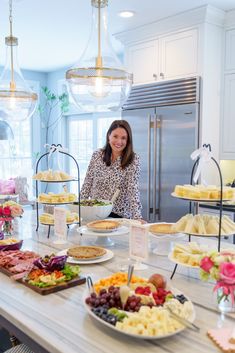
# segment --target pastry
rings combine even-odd
[[[112,230],[116,229],[120,226],[120,222],[112,220],[97,220],[99,221],[94,221],[87,223],[87,228],[93,229],[96,230],[102,230],[100,231],[107,230]]]
[[[173,234],[177,232],[173,229],[172,224],[162,223],[157,223],[159,224],[154,224],[149,227],[149,231],[154,234]]]
[[[75,247],[68,249],[67,254],[67,255],[72,257],[76,259],[86,259],[97,258],[103,256],[106,252],[107,251],[103,248],[94,246],[77,246],[79,247]]]

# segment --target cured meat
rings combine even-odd
[[[33,262],[41,256],[31,251],[12,250],[10,251],[0,251],[0,267],[2,267],[8,270],[14,274],[17,274],[17,276],[13,276],[12,275],[13,279],[18,279],[23,277],[23,276],[28,274],[34,267]]]

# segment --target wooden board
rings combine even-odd
[[[86,282],[86,278],[84,277],[78,277],[71,280],[54,286],[50,286],[45,288],[39,288],[39,287],[28,284],[26,281],[21,280],[20,282],[26,286],[26,287],[30,288],[36,292],[42,295],[45,295],[53,293],[69,288],[73,287],[77,285],[83,284]]]
[[[16,280],[17,282],[21,283],[27,287],[42,295],[45,295],[53,293],[69,288],[74,287],[74,286],[84,284],[86,281],[86,279],[87,278],[79,276],[81,277],[77,277],[69,281],[65,282],[59,284],[54,286],[50,286],[45,288],[39,288],[39,287],[28,284],[27,282],[22,279]],[[8,270],[2,267],[0,267],[0,272],[5,274],[9,277],[13,276],[14,274]]]

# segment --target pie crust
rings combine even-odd
[[[172,229],[173,228],[173,224],[166,224],[168,223],[164,224],[160,223],[158,224],[154,224],[149,227],[149,231],[154,234],[174,234],[177,232]]]
[[[67,255],[77,259],[92,259],[100,257],[106,254],[106,250],[104,248],[93,246],[77,246],[79,247],[74,247],[67,250]]]
[[[91,229],[100,230],[112,230],[118,228],[120,226],[120,222],[112,220],[97,220],[99,221],[94,221],[87,223],[87,227]]]

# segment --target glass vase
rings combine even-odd
[[[2,230],[5,238],[7,236],[12,236],[13,228],[12,220],[6,220],[8,221],[4,221]]]
[[[228,295],[228,291],[227,287],[221,287],[217,289],[216,293],[218,308],[220,312],[225,313],[230,313],[235,312],[235,303],[233,299],[232,301],[232,296],[230,292]],[[235,289],[233,289],[234,293],[233,298],[235,297]]]

